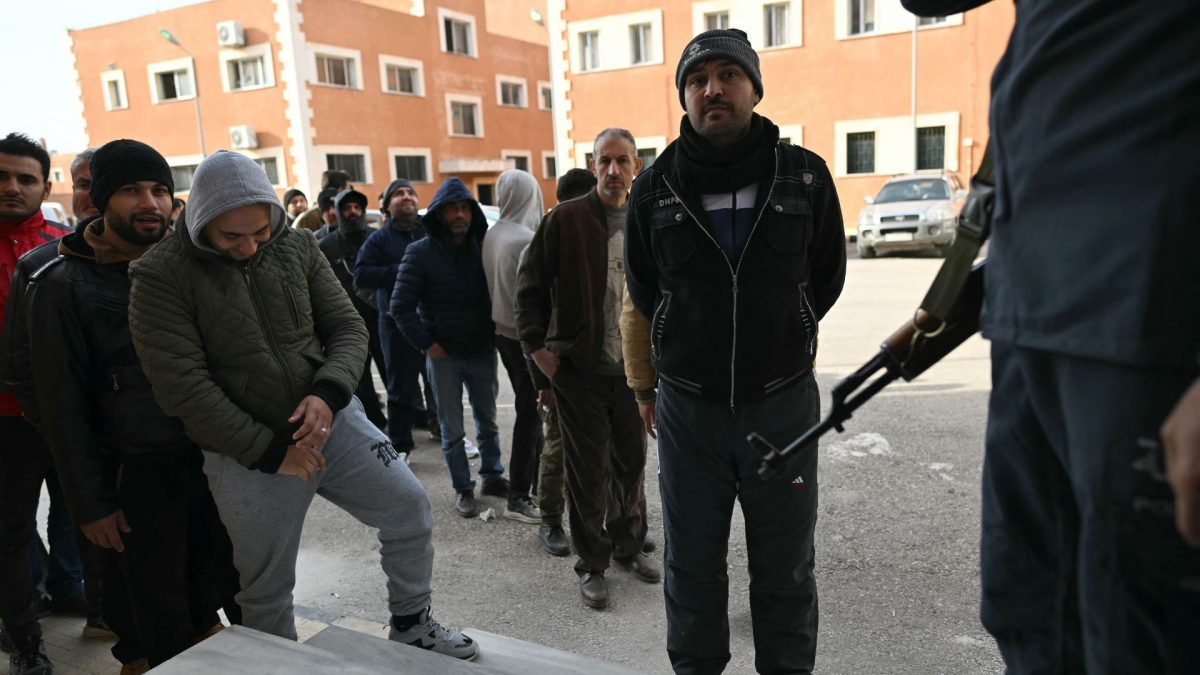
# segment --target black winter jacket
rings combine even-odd
[[[730,262],[715,239],[698,194],[682,194],[675,171],[677,141],[634,181],[628,205],[626,247],[628,291],[637,309],[651,321],[651,356],[661,379],[698,398],[737,404],[754,402],[783,390],[810,372],[815,357],[818,323],[840,295],[845,277],[845,238],[839,202],[828,167],[819,156],[801,147],[778,142],[773,170],[758,186],[753,229],[738,261]]]
[[[131,455],[164,455],[199,452],[188,438],[180,420],[166,415],[155,401],[151,388],[134,349],[127,316],[130,287],[127,263],[99,265],[80,231],[63,238],[62,247],[70,252],[42,267],[32,278],[27,291],[30,342],[38,347],[31,353],[38,405],[42,414],[41,429],[53,453],[56,469],[75,523],[93,522],[118,510],[116,475],[119,464]]]

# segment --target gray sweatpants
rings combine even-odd
[[[226,456],[204,451],[204,472],[233,546],[234,563],[240,575],[241,590],[237,595],[245,626],[284,638],[296,640],[292,593],[295,583],[295,568],[305,515],[315,494],[321,495],[369,527],[377,528],[381,546],[381,565],[386,576],[389,608],[393,615],[415,614],[430,604],[433,555],[431,506],[424,490],[384,434],[369,422],[359,401],[355,399],[335,415],[329,439],[322,449],[328,467],[307,484],[299,477],[251,471]]]

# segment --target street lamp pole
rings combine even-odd
[[[911,110],[913,135],[913,144],[914,158],[913,171],[916,172],[919,165],[920,155],[920,146],[918,124],[918,106],[917,102],[918,90],[918,34],[920,23],[920,17],[914,14],[913,19],[911,46]]]
[[[196,118],[197,131],[202,159],[207,156],[206,151],[201,111],[199,100],[198,75],[196,72],[196,59],[178,40],[167,28],[159,28],[159,35],[172,44],[178,47],[192,59],[193,89],[193,99]]]

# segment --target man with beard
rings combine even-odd
[[[400,263],[409,244],[423,238],[426,233],[418,214],[419,198],[411,183],[405,179],[398,179],[390,184],[382,200],[387,216],[386,225],[370,235],[360,250],[354,266],[353,284],[356,289],[373,294],[379,315],[378,332],[385,359],[385,380],[387,395],[387,434],[399,452],[411,453],[414,447],[412,429],[417,411],[416,403],[421,396],[420,378],[424,373],[424,355],[407,341],[391,315],[389,305]],[[436,402],[430,395],[428,416],[430,429],[438,429]]]
[[[531,242],[519,269],[516,302],[517,331],[524,349],[538,366],[534,376],[550,383],[561,427],[572,543],[578,558],[575,566],[583,602],[594,610],[608,607],[609,597],[605,573],[613,560],[645,583],[659,583],[662,573],[643,551],[647,530],[644,478],[646,442],[633,393],[625,383],[619,322],[624,281],[625,204],[630,184],[641,167],[632,135],[625,129],[612,128],[601,131],[594,141],[593,170],[599,182],[586,196],[559,204],[547,215]]]
[[[172,204],[172,175],[166,161],[152,148],[134,140],[118,140],[101,147],[91,160],[95,173],[90,190],[91,201],[101,213],[59,243],[59,257],[33,274],[28,290],[28,316],[34,381],[43,431],[51,448],[71,513],[90,542],[113,553],[106,585],[109,592],[105,609],[120,637],[112,652],[129,670],[158,665],[193,645],[220,625],[216,610],[229,603],[238,586],[229,543],[203,474],[199,449],[188,439],[179,420],[165,414],[157,404],[134,350],[128,323],[129,266],[166,235]],[[129,616],[112,616],[119,609],[128,611]]]
[[[308,203],[306,195],[302,191],[297,188],[291,188],[285,192],[282,200],[287,218],[288,225],[292,226],[297,218],[303,214],[308,208]]]
[[[380,405],[370,370],[371,359],[379,350],[378,311],[354,291],[352,267],[360,249],[370,233],[365,220],[365,212],[368,201],[366,195],[351,189],[337,195],[334,202],[334,208],[337,214],[338,228],[319,242],[319,247],[329,261],[334,273],[366,324],[370,337],[370,353],[355,393],[362,404],[369,420],[381,430],[385,430],[387,422]]]
[[[318,203],[294,218],[291,224],[292,227],[316,231],[329,222],[325,217],[325,209],[321,208],[318,192]],[[328,170],[322,173],[321,182],[321,192],[332,188],[334,194],[352,188],[349,173],[339,170]]]
[[[34,599],[34,583],[30,566],[30,549],[35,533],[35,520],[42,482],[53,472],[50,452],[12,394],[0,393],[0,491],[4,504],[0,511],[0,615],[14,650],[11,660],[13,673],[41,673],[50,667],[44,652]],[[17,133],[10,133],[0,141],[0,318],[11,313],[5,310],[10,298],[10,286],[19,260],[26,252],[69,233],[69,229],[43,219],[40,206],[50,191],[50,159],[48,153],[29,138]],[[10,360],[9,339],[5,341],[0,359]]]
[[[314,232],[315,238],[319,241],[338,229],[338,214],[336,206],[336,198],[343,191],[330,187],[322,190],[318,197],[318,208],[323,224]]]
[[[757,475],[761,457],[745,438],[755,430],[782,447],[817,421],[820,405],[812,367],[816,352],[818,323],[840,295],[845,275],[845,242],[838,197],[824,160],[808,150],[780,142],[778,127],[753,111],[764,94],[758,58],[743,31],[711,30],[696,36],[684,50],[675,72],[680,104],[686,111],[679,136],[634,184],[630,199],[626,258],[629,298],[650,323],[648,349],[660,386],[637,392],[645,428],[657,429],[666,549],[667,650],[676,673],[721,673],[729,659],[727,548],[734,501],[739,500],[746,524],[751,616],[758,672],[809,673],[813,668],[818,630],[813,538],[817,512],[817,446],[803,449],[791,473],[767,480]]]

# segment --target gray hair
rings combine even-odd
[[[92,147],[84,150],[77,154],[70,166],[70,171],[73,176],[82,164],[86,162],[90,163],[91,158],[96,152],[98,148]]]
[[[636,155],[637,143],[631,132],[623,128],[610,127],[603,130],[596,136],[593,145],[593,155],[597,154],[597,148],[599,143],[605,138],[609,136],[616,136],[627,140],[633,146]]]

